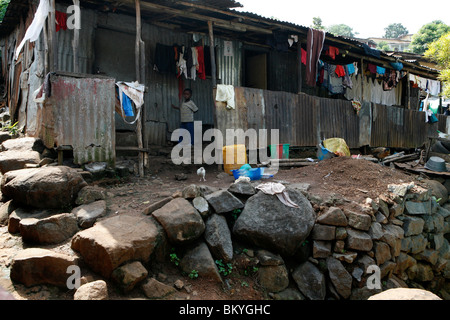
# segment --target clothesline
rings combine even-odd
[[[180,45],[165,45],[157,42],[155,51],[153,69],[161,73],[175,74],[179,78],[183,76],[187,79],[197,80],[197,78],[205,80],[207,75],[211,75],[210,55],[209,46],[192,46],[192,47]]]

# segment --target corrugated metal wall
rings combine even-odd
[[[81,21],[81,28],[79,31],[79,39],[80,39],[78,48],[79,72],[88,74],[93,73],[94,51],[94,39],[97,14],[92,10],[82,8]],[[73,54],[72,43],[74,36],[74,31],[69,29],[65,30],[59,30],[56,34],[58,49],[58,71],[72,72],[74,71],[73,62]],[[63,12],[67,12],[67,6],[57,3],[56,5],[56,9]]]
[[[344,139],[350,148],[357,148],[367,145],[374,147],[382,146],[396,148],[413,148],[420,147],[427,141],[428,137],[437,136],[437,129],[445,133],[447,125],[447,117],[442,115],[438,116],[439,122],[433,124],[425,123],[424,113],[396,107],[389,107],[365,102],[358,116],[350,101],[339,100],[316,97],[304,94],[298,94],[239,87],[235,87],[236,110],[227,110],[223,103],[217,103],[218,128],[224,135],[227,129],[268,129],[268,140],[270,144],[270,129],[279,129],[279,144],[289,143],[293,146],[316,146],[324,139],[338,137]]]
[[[56,75],[51,77],[52,93],[51,97],[46,99],[44,107],[39,110],[37,126],[38,130],[36,136],[40,137],[48,148],[63,146],[73,146],[74,164],[82,164],[94,161],[103,161],[113,166],[115,162],[114,87],[114,79],[99,78],[88,76],[81,78],[73,77],[69,75]]]
[[[425,122],[425,113],[418,111],[395,107],[390,107],[374,104],[372,105],[373,113],[372,121],[371,146],[385,146],[392,147],[413,148],[422,146],[428,139],[428,137],[437,137],[438,123],[429,124]],[[442,123],[444,119],[440,117]]]

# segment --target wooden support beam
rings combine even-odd
[[[141,37],[141,13],[140,0],[135,0],[136,14],[136,30],[135,53],[135,66],[136,78],[139,83],[143,83],[140,81],[144,81],[144,85],[146,80],[141,78],[141,50],[140,48],[142,40]],[[143,110],[141,110],[141,115],[137,122],[136,129],[138,148],[143,149],[142,128]],[[144,178],[144,153],[139,151],[139,176]],[[140,107],[145,109],[145,104]]]
[[[298,77],[298,93],[301,93],[302,91],[302,59],[301,44],[300,39],[297,44],[298,48],[297,49],[297,53],[298,71],[297,75]]]
[[[214,37],[213,28],[213,23],[212,21],[208,21],[209,38],[210,42],[210,46],[211,64],[211,68],[212,84],[213,88],[216,88],[217,84],[216,75],[216,70],[215,51]]]
[[[78,73],[80,72],[79,65],[78,51],[79,43],[79,30],[80,29],[76,28],[74,30],[74,37],[72,45],[73,47],[73,69],[74,73]],[[80,0],[73,0],[74,5],[78,7],[80,6]]]

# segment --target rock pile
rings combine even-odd
[[[389,288],[411,287],[428,290],[448,298],[450,271],[450,249],[448,241],[450,212],[445,201],[434,196],[433,188],[426,189],[412,183],[389,186],[385,193],[374,199],[367,198],[364,203],[353,203],[334,194],[326,199],[309,193],[307,184],[286,184],[287,195],[298,207],[287,206],[275,195],[266,194],[254,187],[261,182],[238,181],[223,189],[199,185],[189,185],[178,193],[152,204],[140,214],[108,214],[106,193],[101,188],[88,186],[77,171],[66,167],[54,167],[11,170],[3,176],[1,188],[5,198],[12,199],[0,208],[0,223],[7,224],[10,233],[20,233],[25,243],[34,244],[55,244],[68,241],[75,254],[67,255],[47,249],[32,248],[26,249],[14,258],[11,264],[11,280],[27,285],[48,284],[65,287],[68,275],[66,271],[69,266],[80,266],[92,270],[104,279],[83,284],[74,294],[74,299],[108,299],[108,283],[113,283],[126,294],[137,287],[150,299],[170,298],[177,291],[178,285],[164,283],[156,279],[150,270],[153,262],[168,262],[171,248],[178,247],[180,255],[176,257],[181,273],[197,275],[224,285],[224,273],[219,267],[234,261],[237,244],[242,244],[254,252],[259,284],[275,299],[366,299]]]

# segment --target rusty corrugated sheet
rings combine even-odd
[[[359,118],[352,106],[351,102],[337,99],[320,98],[320,118],[319,123],[320,127],[319,131],[320,139],[339,138],[344,139],[350,148],[357,148],[360,146],[359,139],[360,134],[359,131]]]
[[[47,147],[72,146],[74,159],[74,163],[81,165],[85,163],[98,161],[107,162],[111,165],[115,165],[115,144],[114,105],[115,95],[114,91],[115,81],[109,78],[100,78],[90,75],[83,77],[73,77],[68,74],[57,74],[51,77],[51,97],[47,99],[38,117],[38,124],[40,128],[38,135],[44,142]]]
[[[425,113],[418,111],[395,107],[388,107],[381,105],[373,104],[372,130],[371,139],[371,146],[375,147],[380,146],[402,148],[414,148],[422,146],[426,142],[429,137],[437,137],[438,123],[431,124],[425,122]]]

